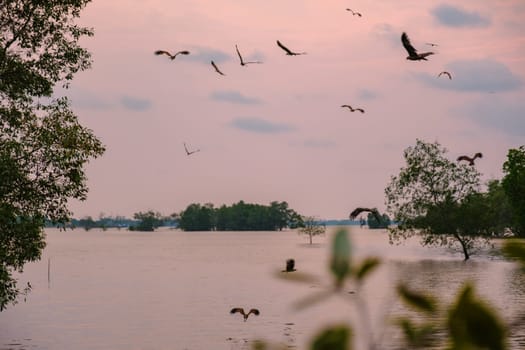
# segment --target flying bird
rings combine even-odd
[[[452,79],[452,78],[451,74],[447,71],[443,71],[439,73],[438,76],[439,77],[442,75],[447,75],[450,80]]]
[[[403,31],[401,38],[402,43],[404,47],[407,51],[409,55],[405,58],[408,60],[412,60],[416,61],[421,60],[427,60],[426,57],[430,55],[434,54],[434,52],[431,52],[417,53],[417,50],[412,46],[408,37],[406,33],[404,32]]]
[[[188,156],[192,154],[200,151],[200,149],[195,150],[191,151],[189,151],[186,145],[186,143],[184,143],[184,147],[187,155]]]
[[[245,323],[248,318],[249,315],[253,313],[254,315],[258,316],[260,313],[258,309],[253,308],[247,313],[246,314],[243,308],[233,308],[232,310],[231,308],[230,314],[234,314],[238,312],[239,313],[243,315]]]
[[[305,52],[294,52],[289,49],[282,44],[278,39],[277,41],[277,45],[286,52],[286,55],[290,55],[292,56],[299,55],[303,55],[307,53]]]
[[[348,109],[352,112],[359,111],[362,113],[366,112],[363,110],[365,109],[359,108],[353,108],[352,106],[345,104],[340,106],[343,107],[350,108]]]
[[[371,212],[380,223],[382,219],[381,216],[376,208],[369,209],[371,208],[358,207],[351,212],[349,216],[350,219],[353,220],[362,212]]]
[[[293,259],[287,259],[286,262],[286,269],[281,272],[291,272],[296,271],[295,266],[295,260]]]
[[[190,53],[190,52],[185,50],[176,52],[175,54],[171,54],[170,52],[163,50],[158,50],[154,52],[156,56],[157,55],[166,55],[172,60],[174,60],[179,54],[184,55],[189,55]]]
[[[241,66],[246,66],[248,64],[260,64],[263,62],[257,61],[244,61],[241,55],[237,46],[236,44],[235,46],[236,50],[239,57]]]
[[[347,8],[345,9],[353,14],[351,15],[355,15],[353,16],[357,15],[358,17],[362,17],[362,14],[358,12],[356,12],[349,8]]]
[[[224,76],[225,74],[219,70],[219,69],[216,64],[215,64],[213,60],[212,59],[211,64],[214,68],[217,73],[219,73],[219,74]]]
[[[463,161],[468,161],[470,165],[474,165],[475,164],[474,162],[476,158],[482,158],[482,153],[477,152],[472,158],[468,156],[464,155],[458,157],[457,160],[458,162]]]

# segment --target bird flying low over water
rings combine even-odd
[[[219,69],[216,64],[215,64],[213,60],[212,59],[211,64],[214,68],[217,73],[219,73],[219,74],[224,76],[225,74],[219,70]]]
[[[241,55],[237,46],[236,44],[235,46],[236,50],[239,57],[241,66],[246,66],[248,64],[260,64],[263,62],[257,61],[244,61]]]
[[[431,52],[417,53],[417,50],[412,46],[408,37],[406,33],[404,32],[403,31],[401,38],[402,43],[404,47],[407,51],[409,55],[405,58],[408,60],[415,60],[413,61],[422,60],[427,60],[426,57],[430,55],[434,54],[434,52]]]
[[[362,17],[362,14],[358,12],[356,12],[349,8],[346,8],[346,11],[348,11],[352,13],[352,15],[355,15],[353,16],[357,15],[358,17]]]
[[[192,154],[200,151],[200,149],[195,150],[191,151],[189,151],[185,143],[184,142],[184,146],[186,153],[188,156]]]
[[[231,309],[230,314],[232,314],[239,313],[243,315],[245,323],[249,316],[249,315],[253,313],[254,315],[258,316],[260,313],[258,309],[253,308],[247,313],[246,314],[243,308],[237,308],[239,307]]]
[[[447,75],[450,80],[452,79],[452,78],[451,74],[447,71],[443,71],[439,73],[438,76],[439,77],[442,75]]]
[[[157,55],[166,55],[172,60],[174,60],[179,54],[184,55],[189,55],[190,53],[190,52],[185,50],[176,52],[175,54],[171,54],[170,52],[163,50],[158,50],[154,52],[156,56]]]
[[[475,165],[474,161],[475,161],[476,158],[482,158],[482,153],[478,152],[472,158],[468,156],[464,155],[458,157],[457,160],[458,162],[463,161],[468,161],[470,165]]]
[[[352,106],[345,104],[340,106],[343,107],[350,108],[348,109],[352,112],[359,111],[362,113],[366,112],[363,110],[365,109],[359,108],[353,108]]]
[[[353,220],[362,212],[371,212],[380,223],[382,219],[377,209],[375,208],[369,209],[371,208],[358,207],[351,212],[349,216],[350,219]]]
[[[295,266],[295,260],[293,259],[287,259],[286,262],[286,269],[281,272],[291,272],[296,271]]]
[[[299,55],[303,55],[307,53],[305,52],[294,52],[289,49],[282,44],[278,39],[277,41],[277,45],[286,52],[286,55],[290,55],[292,56]]]

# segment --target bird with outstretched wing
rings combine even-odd
[[[408,52],[409,56],[406,57],[407,60],[412,60],[416,61],[421,60],[427,60],[426,57],[434,54],[434,52],[430,52],[418,53],[417,51],[412,45],[406,33],[404,32],[403,31],[401,38],[402,43],[407,52]]]
[[[305,52],[294,52],[289,49],[285,46],[278,40],[277,41],[277,45],[286,52],[286,55],[290,55],[292,56],[299,55],[303,55],[307,53]]]
[[[254,308],[250,309],[251,310],[247,313],[245,313],[244,309],[239,307],[231,309],[230,313],[232,314],[239,313],[243,316],[245,323],[251,313],[257,316],[260,314],[259,310]]]

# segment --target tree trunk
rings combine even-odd
[[[309,234],[310,244],[312,244],[312,234],[311,233]]]
[[[458,234],[453,234],[460,243],[461,244],[464,255],[464,259],[465,261],[469,259],[470,256],[469,255],[466,243],[464,241]]]

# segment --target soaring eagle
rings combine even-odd
[[[472,158],[468,156],[464,155],[458,157],[457,159],[458,163],[460,161],[468,161],[470,165],[475,165],[475,163],[474,162],[476,158],[482,158],[482,153],[478,152]]]
[[[286,55],[290,55],[292,56],[299,55],[303,55],[307,53],[305,52],[294,52],[289,49],[282,44],[278,39],[277,41],[277,45],[286,52]]]
[[[241,66],[244,66],[248,64],[260,64],[263,62],[257,61],[244,61],[242,56],[241,55],[237,46],[236,44],[235,46],[236,50],[239,57]]]
[[[243,308],[236,307],[238,308],[234,308],[229,312],[232,314],[239,313],[243,315],[245,323],[248,318],[249,315],[253,313],[254,315],[258,316],[260,313],[258,309],[253,308],[247,313],[246,314]]]
[[[171,54],[170,52],[163,50],[158,50],[154,52],[156,56],[157,55],[166,55],[172,60],[173,60],[180,54],[185,55],[189,55],[190,53],[190,52],[185,50],[176,52],[175,54]]]
[[[219,73],[219,74],[224,76],[225,74],[221,71],[219,69],[213,60],[212,59],[211,64],[217,73]]]
[[[430,55],[434,54],[434,52],[431,52],[417,53],[417,50],[412,46],[408,37],[406,33],[404,32],[403,31],[401,38],[402,43],[404,47],[407,51],[409,55],[405,58],[408,60],[412,60],[416,61],[421,60],[427,60],[426,57]]]
[[[350,219],[353,220],[362,212],[371,212],[380,223],[382,219],[381,216],[376,208],[369,209],[371,208],[358,207],[351,212],[349,216]]]
[[[347,8],[345,9],[353,14],[351,15],[355,15],[353,16],[357,15],[358,17],[362,17],[362,14],[358,12],[351,10],[353,9]]]
[[[200,149],[195,150],[191,151],[189,151],[185,143],[184,142],[184,146],[186,153],[188,156],[192,154],[200,151]]]
[[[348,109],[352,112],[359,111],[362,113],[366,112],[363,110],[365,109],[359,108],[353,108],[352,106],[345,104],[340,106],[343,107],[350,108]]]
[[[450,80],[452,79],[451,73],[450,73],[447,71],[443,71],[439,73],[438,76],[439,78],[442,75],[447,75]]]

